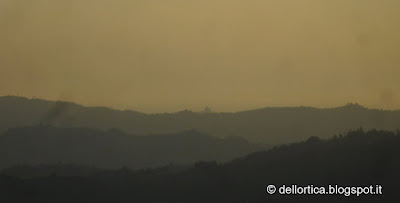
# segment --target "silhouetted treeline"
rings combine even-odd
[[[326,202],[330,200],[334,202],[366,202],[371,199],[383,202],[398,202],[399,198],[398,193],[400,189],[400,132],[394,132],[372,130],[367,132],[361,129],[350,132],[343,136],[339,135],[328,140],[312,137],[303,142],[287,145],[283,145],[267,151],[256,152],[244,157],[225,164],[219,164],[215,162],[198,162],[191,168],[172,172],[166,167],[162,169],[130,170],[125,168],[118,170],[106,172],[87,177],[62,177],[55,175],[33,179],[20,179],[8,176],[0,176],[1,202],[19,201],[24,202],[219,202],[278,202],[278,200],[295,200],[292,202]],[[366,186],[378,184],[383,185],[383,195],[366,195],[358,197],[354,196],[346,197],[342,195],[317,196],[291,195],[293,196],[268,195],[265,190],[268,184],[283,185],[306,185],[325,186],[329,184],[336,184],[344,186]]]
[[[360,127],[371,129],[396,130],[400,125],[400,111],[386,111],[374,109],[368,109],[356,104],[350,104],[339,108],[321,109],[306,107],[280,108],[269,108],[233,113],[198,113],[190,111],[183,111],[175,113],[155,114],[147,114],[131,111],[120,111],[102,107],[84,107],[73,103],[63,102],[53,102],[36,99],[29,99],[18,97],[7,96],[0,99],[0,131],[12,127],[37,125],[41,123],[64,127],[85,127],[106,130],[113,128],[140,135],[174,133],[192,129],[220,137],[233,136],[241,136],[253,142],[261,142],[271,145],[296,142],[306,139],[310,136],[324,137],[345,132]]]
[[[73,164],[93,166],[103,168],[119,168],[123,166],[134,168],[152,167],[170,164],[192,164],[197,161],[204,160],[228,161],[233,159],[264,148],[262,145],[249,143],[245,139],[237,137],[220,138],[197,132],[192,130],[174,134],[138,136],[133,135],[114,129],[107,131],[96,130],[85,128],[63,128],[45,125],[39,125],[32,127],[21,127],[10,129],[0,135],[0,169],[19,165],[58,164]]]

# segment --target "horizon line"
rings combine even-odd
[[[49,102],[61,102],[68,103],[79,106],[87,108],[105,108],[116,111],[129,111],[148,115],[167,114],[173,114],[186,112],[197,113],[237,113],[254,111],[263,110],[270,108],[274,109],[283,108],[306,108],[324,110],[335,109],[347,107],[351,106],[355,107],[362,108],[369,110],[394,111],[399,111],[400,109],[386,109],[369,107],[362,105],[357,102],[348,102],[344,105],[328,107],[318,107],[302,105],[294,106],[267,106],[254,108],[250,108],[245,110],[229,111],[213,111],[206,105],[203,109],[199,111],[195,111],[191,109],[184,109],[176,111],[164,112],[157,112],[153,113],[140,111],[132,109],[127,109],[104,105],[87,105],[79,103],[75,101],[61,100],[54,100],[37,97],[34,96],[29,98],[30,97],[16,95],[12,95],[0,95],[0,98],[8,97],[12,97],[30,100],[39,100]],[[211,111],[204,111],[208,108]]]

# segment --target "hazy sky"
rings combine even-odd
[[[365,106],[388,109],[400,107],[400,1],[396,0],[203,0],[199,1],[171,0],[0,0],[0,95],[16,95],[57,100],[68,100],[87,105],[103,105],[125,109],[132,109],[147,112],[168,112],[186,109],[199,110],[207,106],[217,111],[234,111],[269,106],[305,106],[328,107],[343,105],[348,102],[357,102]]]

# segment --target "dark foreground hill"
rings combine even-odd
[[[226,161],[239,157],[263,148],[263,146],[249,143],[242,138],[234,137],[224,138],[220,138],[193,131],[187,131],[175,134],[138,136],[124,133],[118,130],[103,131],[84,128],[62,128],[40,125],[33,127],[22,127],[11,129],[0,135],[0,169],[17,165],[60,164],[75,164],[93,166],[103,168],[120,168],[124,166],[131,168],[136,168],[151,167],[173,163],[174,164],[192,164],[197,161],[205,161],[209,160]]]
[[[400,125],[400,111],[391,111],[372,109],[368,109],[356,104],[350,104],[342,107],[326,109],[320,109],[308,107],[278,108],[269,108],[233,113],[201,113],[188,111],[160,114],[147,114],[131,111],[120,111],[102,107],[86,107],[72,103],[62,102],[54,102],[36,99],[29,99],[18,97],[7,96],[0,98],[0,131],[11,127],[37,125],[41,123],[64,127],[85,127],[106,130],[113,128],[140,135],[174,133],[190,129],[221,137],[232,136],[241,136],[253,142],[262,142],[270,145],[302,141],[311,136],[317,136],[324,137],[346,132],[361,127],[368,129],[396,130]]]
[[[304,142],[278,147],[267,151],[257,152],[225,164],[218,164],[214,162],[198,162],[191,168],[181,171],[170,171],[166,168],[134,171],[123,169],[116,171],[98,173],[84,177],[61,177],[56,174],[46,177],[30,179],[20,179],[8,176],[0,176],[0,202],[152,202],[272,202],[281,202],[278,200],[293,200],[287,202],[371,202],[367,200],[380,200],[378,202],[399,202],[398,190],[400,192],[400,133],[373,130],[366,133],[362,130],[349,132],[346,136],[334,137],[328,141],[313,137]],[[373,192],[378,193],[375,185],[382,185],[382,194],[355,196],[350,189],[337,190],[342,194],[334,195],[268,195],[265,188],[271,184],[276,185],[277,189],[284,185],[289,186],[293,184],[300,186],[312,185],[318,187],[329,185],[343,187],[365,187],[373,185]]]

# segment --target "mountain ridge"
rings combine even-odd
[[[77,128],[56,127],[47,125],[40,125],[29,127],[19,127],[8,130],[0,135],[0,168],[4,168],[22,164],[24,165],[53,164],[62,163],[84,165],[92,165],[102,168],[120,168],[124,166],[132,168],[140,168],[161,166],[169,163],[180,164],[191,164],[197,161],[202,161],[215,160],[221,162],[227,161],[254,151],[259,150],[266,146],[250,143],[243,138],[220,138],[191,130],[173,134],[139,136],[125,133],[114,129],[114,130],[105,131],[81,127]]]
[[[20,100],[21,101],[36,101],[46,103],[66,103],[66,104],[84,108],[105,109],[121,112],[132,112],[141,114],[146,115],[173,114],[177,114],[185,112],[198,113],[205,114],[203,111],[194,111],[187,109],[171,112],[164,112],[148,113],[131,109],[120,109],[107,106],[97,105],[93,106],[89,106],[77,103],[77,102],[61,100],[52,100],[33,97],[31,98],[20,96],[8,95],[0,96],[0,103],[4,100],[10,99],[16,101]],[[231,114],[248,112],[275,109],[304,109],[327,110],[332,110],[345,108],[360,109],[370,110],[387,111],[400,111],[400,109],[388,109],[372,108],[366,107],[356,102],[349,102],[341,106],[331,107],[317,107],[300,105],[298,106],[270,106],[248,109],[249,110],[229,111],[223,111],[219,112],[219,111],[213,112],[215,111],[207,112],[206,114]]]
[[[174,113],[150,114],[126,110],[116,110],[106,107],[86,107],[75,103],[65,102],[54,102],[38,99],[34,100],[11,96],[13,97],[0,97],[0,115],[5,115],[0,118],[0,131],[4,131],[9,128],[21,126],[34,126],[42,123],[62,127],[86,127],[94,129],[108,130],[113,128],[138,135],[175,133],[191,129],[220,137],[237,136],[243,137],[252,142],[259,142],[271,145],[300,141],[306,139],[310,136],[322,136],[342,133],[361,127],[367,129],[395,130],[400,128],[400,110],[389,110],[369,109],[357,104],[349,104],[341,107],[324,109],[311,107],[269,107],[253,110],[228,113],[183,111]]]

